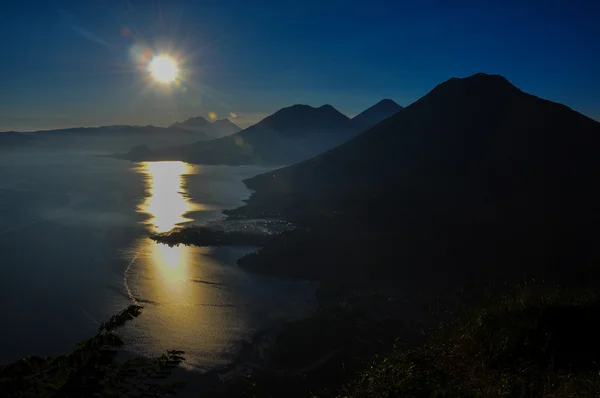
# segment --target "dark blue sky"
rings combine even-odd
[[[600,1],[502,1],[493,6],[486,1],[370,1],[360,2],[331,0],[277,1],[217,1],[99,0],[55,1],[9,0],[0,7],[0,130],[22,130],[115,124],[149,124],[164,125],[193,116],[214,112],[221,118],[235,112],[238,124],[245,125],[294,102],[320,105],[327,103],[352,116],[385,96],[407,106],[437,84],[453,76],[462,77],[481,71],[502,74],[523,90],[565,104],[589,116],[600,120]],[[168,89],[149,83],[147,73],[139,69],[131,48],[146,48],[185,57],[182,86]]]

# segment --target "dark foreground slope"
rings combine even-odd
[[[277,337],[271,356],[277,370],[252,384],[266,384],[264,396],[291,396],[285,389],[323,396],[373,397],[416,396],[598,396],[597,364],[600,352],[593,336],[593,313],[597,311],[598,257],[594,251],[599,218],[596,180],[600,167],[597,155],[600,124],[561,105],[525,94],[501,77],[480,74],[464,79],[450,79],[409,107],[347,143],[306,162],[247,180],[247,186],[256,190],[246,206],[230,213],[239,216],[281,216],[309,228],[282,234],[257,253],[244,258],[239,262],[248,269],[286,277],[306,277],[324,280],[317,293],[320,305],[313,318],[286,325]],[[549,295],[528,289],[530,278],[556,280],[568,288]],[[513,283],[525,284],[525,295],[518,293],[480,307],[481,296],[510,288]],[[393,347],[395,352],[365,365],[365,359]],[[482,308],[450,322],[467,304]],[[580,285],[597,289],[592,295],[572,294]],[[292,369],[279,385],[272,385],[285,368]],[[340,388],[356,372],[363,374],[352,385]],[[437,331],[430,329],[440,321],[449,321],[449,327]]]
[[[201,164],[227,164],[232,165],[255,164],[288,164],[304,160],[344,142],[356,135],[359,131],[350,119],[328,104],[315,109],[306,105],[296,105],[282,109],[258,123],[238,133],[207,142],[203,142],[147,153],[141,158],[130,153],[131,160],[179,160]]]
[[[600,163],[597,153],[600,142],[600,124],[564,106],[524,93],[500,76],[478,74],[464,79],[453,78],[439,85],[419,101],[345,144],[307,161],[247,180],[247,185],[256,191],[246,206],[230,213],[239,216],[281,216],[313,228],[310,234],[299,232],[285,234],[271,245],[241,261],[246,267],[275,275],[317,278],[332,278],[394,275],[451,283],[464,274],[471,279],[500,274],[536,275],[540,273],[565,271],[576,278],[575,267],[585,266],[593,255],[599,218],[599,197],[596,186]]]
[[[422,345],[415,347],[397,346],[392,353],[374,361],[362,371],[346,396],[355,398],[388,397],[430,397],[434,396],[465,397],[600,397],[600,379],[597,362],[600,357],[600,345],[594,332],[596,315],[600,304],[598,290],[577,290],[535,285],[520,288],[510,294],[487,300],[481,307],[467,310],[451,322],[435,331]]]

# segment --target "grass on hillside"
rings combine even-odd
[[[0,396],[25,398],[56,397],[152,397],[173,396],[184,387],[184,383],[168,380],[172,373],[184,360],[183,351],[173,350],[154,358],[135,357],[124,361],[119,361],[120,348],[126,343],[114,332],[142,313],[142,306],[131,305],[100,325],[96,335],[77,344],[73,353],[51,357],[28,356],[7,365],[0,365]],[[40,333],[40,338],[44,337],[44,333]]]
[[[512,293],[493,300],[488,299],[486,304],[476,310],[469,311],[450,324],[441,326],[425,345],[412,349],[397,347],[393,353],[376,359],[349,388],[348,396],[358,398],[367,397],[600,397],[600,340],[596,327],[600,312],[600,291],[569,290],[539,286],[522,286]]]

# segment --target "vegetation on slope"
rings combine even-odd
[[[7,365],[0,366],[0,394],[4,397],[75,397],[90,396],[113,397],[150,397],[172,395],[184,385],[166,380],[174,369],[184,360],[182,351],[168,351],[157,358],[134,358],[122,362],[118,362],[119,349],[124,343],[115,333],[116,329],[140,315],[142,310],[142,306],[132,305],[100,325],[98,333],[93,337],[78,343],[73,353],[52,357],[41,357],[29,356]]]
[[[376,359],[350,388],[349,396],[356,397],[511,397],[573,397],[600,396],[600,378],[597,361],[600,357],[600,343],[597,338],[595,321],[600,307],[599,291],[569,291],[564,289],[535,286],[526,286],[514,293],[488,303],[479,309],[470,311],[452,323],[441,327],[426,344],[418,348],[397,347],[393,353]]]

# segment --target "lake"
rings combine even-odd
[[[171,247],[154,242],[148,238],[151,233],[169,231],[173,226],[219,220],[223,209],[240,206],[250,193],[241,180],[268,170],[260,167],[198,166],[177,162],[135,163],[97,156],[94,152],[71,150],[61,151],[21,151],[0,154],[0,303],[4,326],[0,331],[0,362],[12,361],[26,355],[50,355],[70,351],[76,342],[93,335],[99,323],[132,303],[144,306],[144,313],[121,331],[127,343],[127,348],[144,355],[157,354],[167,349],[186,350],[186,369],[209,370],[232,361],[241,341],[250,339],[255,331],[307,315],[316,304],[313,283],[278,280],[247,273],[236,265],[236,260],[254,248],[224,248]]]

